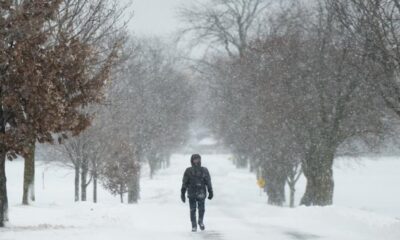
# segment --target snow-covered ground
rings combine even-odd
[[[73,202],[73,175],[71,170],[37,163],[36,182],[37,202],[29,206],[19,205],[21,198],[23,165],[21,161],[8,162],[7,166],[10,209],[10,221],[5,229],[0,229],[0,240],[47,240],[82,239],[86,240],[119,239],[155,240],[208,239],[212,240],[305,239],[368,240],[400,239],[400,159],[394,158],[368,159],[357,162],[349,159],[338,159],[335,168],[335,205],[330,207],[298,207],[294,209],[273,207],[266,204],[266,197],[262,195],[257,187],[254,175],[245,170],[238,170],[228,161],[229,155],[203,155],[203,165],[208,167],[212,175],[215,194],[215,199],[206,202],[206,232],[190,233],[189,211],[187,205],[180,202],[180,187],[182,175],[189,162],[189,155],[174,155],[169,169],[161,170],[152,181],[144,174],[142,182],[142,199],[138,205],[119,204],[119,199],[100,189],[98,204]],[[297,201],[304,190],[304,178],[298,185]]]

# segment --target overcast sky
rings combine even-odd
[[[176,9],[180,4],[189,2],[191,0],[133,0],[132,9],[134,12],[134,16],[129,25],[129,29],[134,31],[137,34],[154,35],[165,36],[177,29],[179,24],[176,18]]]

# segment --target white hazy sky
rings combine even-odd
[[[134,16],[129,25],[129,29],[140,35],[155,35],[164,36],[169,34],[178,28],[179,23],[176,17],[176,11],[177,7],[184,3],[190,2],[190,0],[133,0],[132,6],[131,8],[134,12]]]

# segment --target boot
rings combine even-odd
[[[203,222],[200,222],[198,223],[201,231],[204,231],[205,230],[205,226]]]
[[[192,222],[192,232],[197,232],[197,226],[196,222]]]

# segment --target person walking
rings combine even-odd
[[[182,183],[181,194],[181,199],[184,204],[186,201],[186,192],[187,192],[189,201],[190,211],[190,218],[192,226],[192,232],[197,232],[197,226],[199,226],[202,231],[205,230],[204,220],[205,206],[205,200],[207,196],[207,190],[208,192],[208,198],[210,201],[213,197],[213,191],[210,174],[207,168],[201,166],[201,156],[198,154],[193,154],[190,159],[191,167],[189,167],[185,170]],[[198,208],[198,222],[196,216],[196,211]]]

